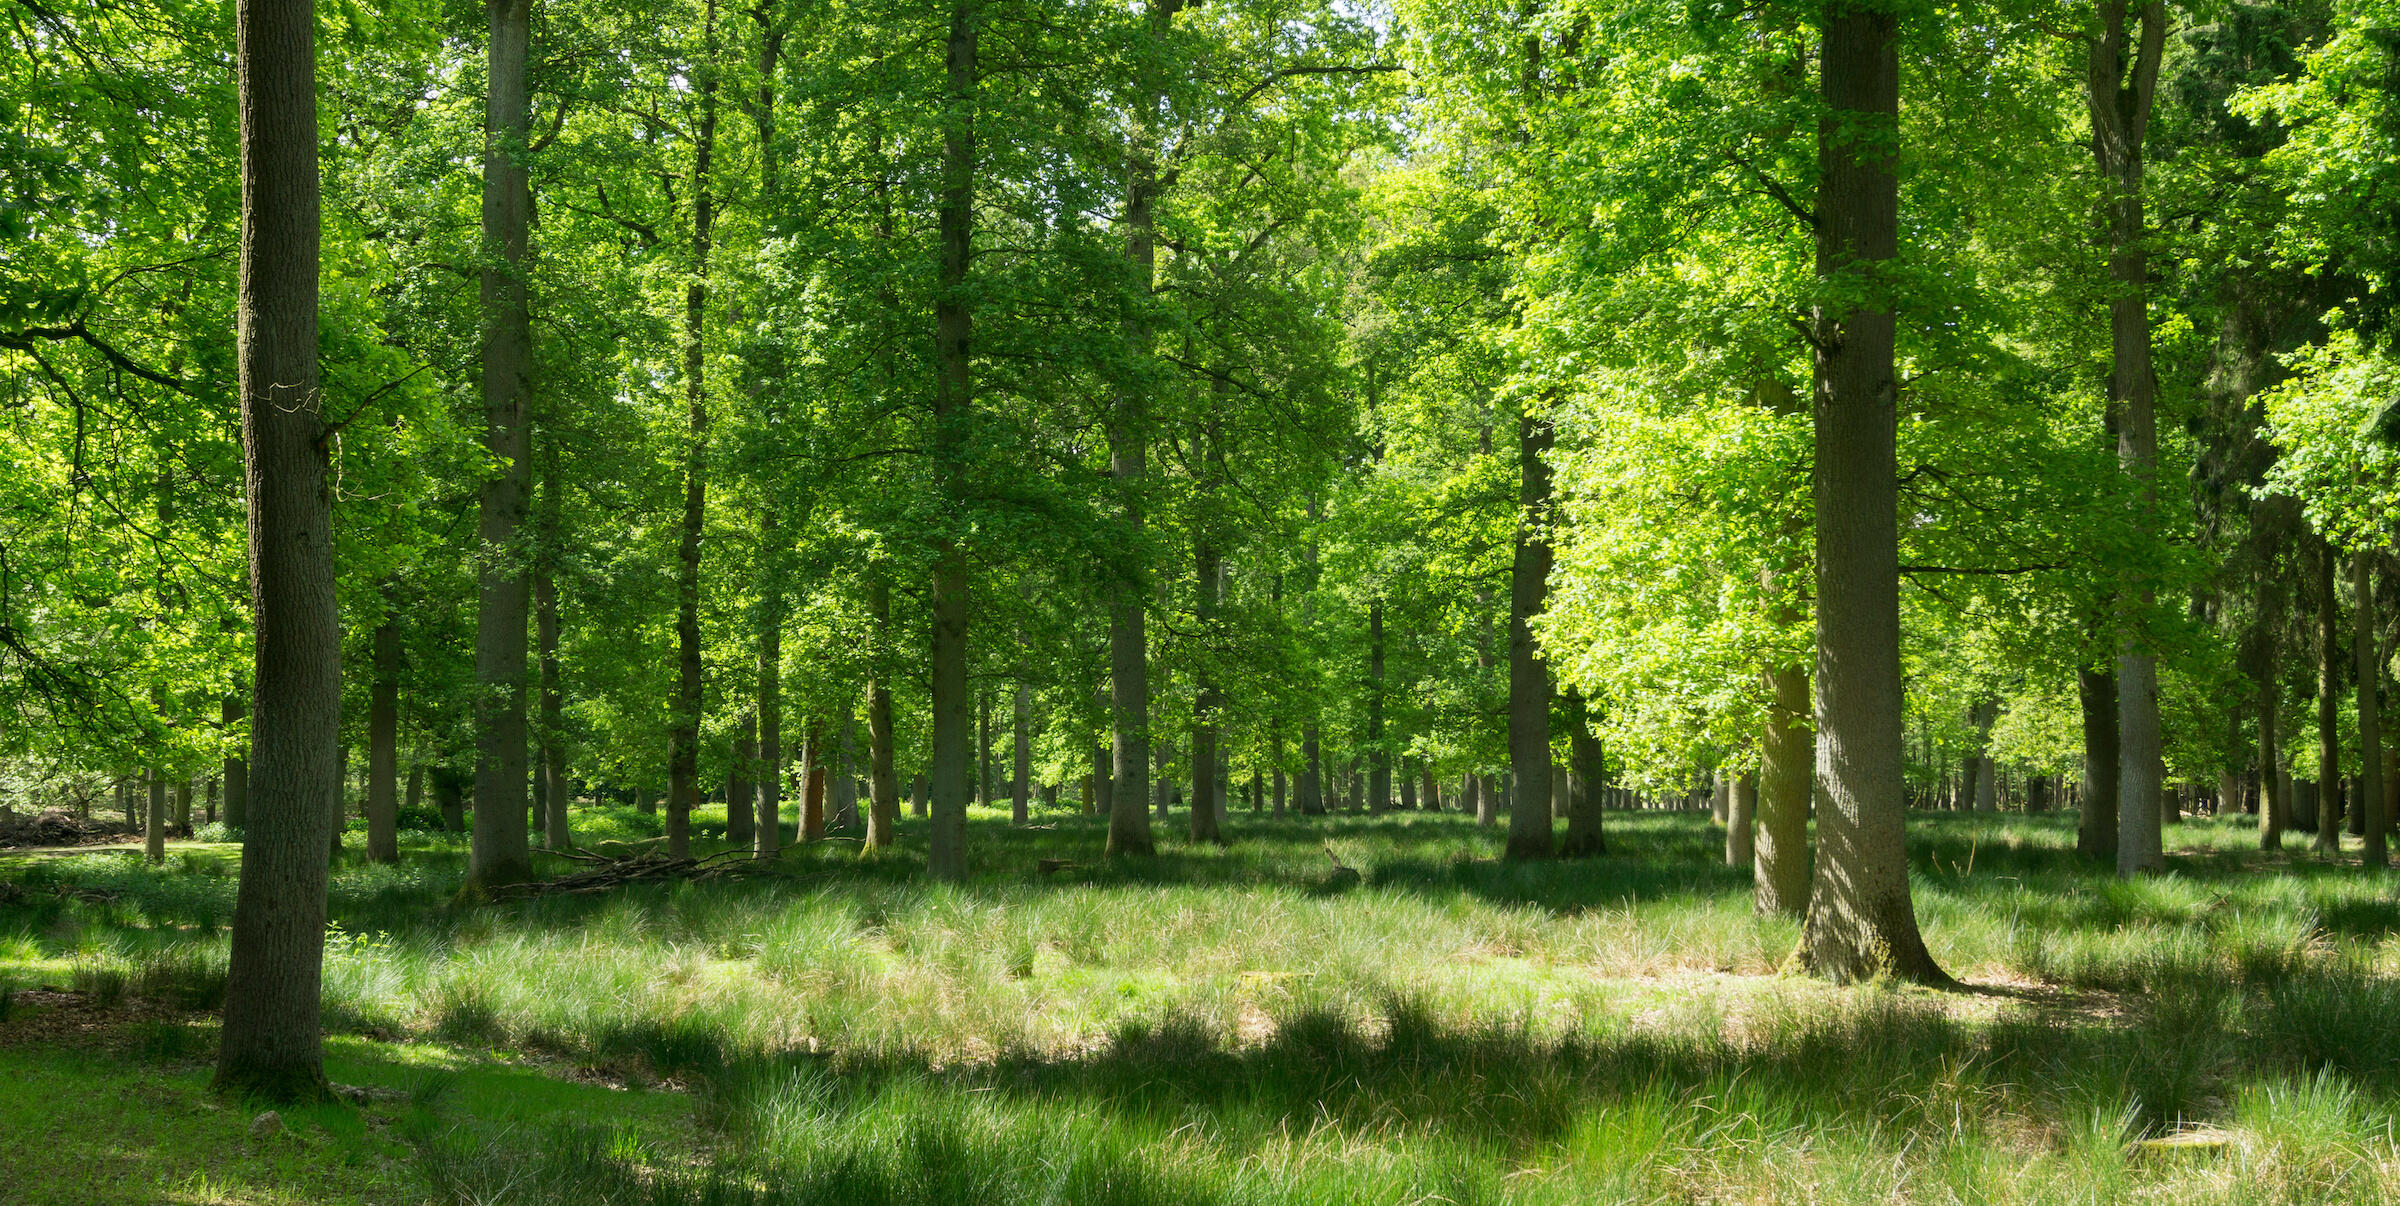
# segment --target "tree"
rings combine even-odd
[[[234,915],[219,1057],[213,1083],[219,1091],[274,1100],[315,1100],[325,1095],[319,1001],[329,872],[325,854],[334,816],[324,803],[337,794],[340,623],[335,595],[331,508],[317,363],[319,214],[313,5],[305,0],[241,0],[236,9],[237,87],[242,119],[242,235],[238,344],[255,636],[253,733],[248,763],[255,773]]]

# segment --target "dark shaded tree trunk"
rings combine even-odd
[[[529,587],[523,538],[531,481],[529,401],[532,371],[527,252],[531,210],[527,137],[530,109],[527,69],[532,0],[486,0],[489,31],[482,218],[482,391],[485,451],[499,469],[482,483],[479,496],[475,812],[467,884],[471,891],[531,878],[527,814],[526,636]]]
[[[947,91],[943,128],[943,164],[937,208],[939,239],[935,320],[934,462],[941,495],[955,505],[967,501],[967,461],[972,446],[971,303],[967,293],[971,254],[976,153],[975,111],[979,81],[977,5],[972,0],[958,0],[952,5],[946,47]],[[944,531],[934,537],[929,673],[932,734],[929,774],[931,816],[928,845],[928,874],[936,880],[958,882],[966,878],[965,823],[970,788],[973,705],[968,675],[968,632],[972,563],[959,533]]]
[[[340,703],[340,625],[331,534],[331,506],[317,365],[319,225],[313,5],[303,0],[237,0],[235,8],[242,186],[237,331],[254,643],[253,692],[256,703],[248,763],[261,779],[249,803],[214,1086],[221,1093],[271,1101],[319,1100],[326,1096],[319,1014],[328,881],[329,797],[338,796],[337,746]]]
[[[1817,670],[1818,853],[1800,960],[1810,971],[1844,983],[1884,974],[1922,983],[1950,983],[1924,945],[1913,911],[1906,859],[1902,695],[1898,616],[1895,325],[1893,312],[1872,302],[1854,301],[1820,307],[1814,317]],[[1895,14],[1842,0],[1824,9],[1821,78],[1825,109],[1819,125],[1817,275],[1849,298],[1879,294],[1883,265],[1898,254],[1898,188],[1892,156],[1900,132]]]
[[[1031,798],[1031,692],[1028,684],[1021,680],[1015,684],[1012,702],[1011,730],[1012,734],[1011,799],[1012,822],[1019,825],[1028,824]]]
[[[1766,676],[1772,696],[1764,727],[1752,851],[1756,911],[1762,915],[1805,916],[1812,875],[1808,838],[1816,758],[1815,733],[1809,720],[1811,709],[1810,675],[1802,666],[1783,666]]]
[[[869,681],[866,694],[869,736],[870,792],[867,832],[861,854],[889,849],[895,840],[900,801],[894,749],[895,738],[893,704],[887,663],[879,659],[875,676]],[[870,605],[877,630],[879,658],[888,658],[891,646],[889,584],[879,575],[870,587]]]
[[[2117,682],[2115,675],[2086,667],[2078,671],[2078,689],[2083,725],[2083,804],[2078,826],[2077,850],[2080,855],[2114,861],[2119,837],[2118,792],[2121,780],[2119,765]]]
[[[1579,691],[1569,693],[1566,699],[1569,745],[1573,765],[1566,834],[1559,853],[1566,858],[1588,858],[1606,853],[1603,806],[1606,773],[1601,746],[1591,727],[1594,719],[1585,697]]]
[[[388,615],[374,630],[372,641],[373,672],[368,715],[367,858],[376,863],[395,864],[400,860],[397,845],[397,701],[402,662],[400,634],[396,620]]]
[[[153,864],[163,863],[166,832],[168,825],[167,785],[162,771],[154,766],[146,772],[146,802],[143,825],[146,860]]]

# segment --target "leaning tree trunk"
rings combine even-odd
[[[254,642],[254,720],[248,761],[260,778],[249,808],[232,928],[215,1089],[232,1095],[278,1101],[324,1098],[320,1004],[331,814],[324,801],[336,794],[341,634],[330,529],[332,518],[317,363],[319,218],[313,5],[306,0],[236,0],[236,35],[242,181],[237,333]]]
[[[2119,836],[2118,795],[2120,784],[2118,727],[2120,715],[2116,676],[2086,667],[2078,671],[2078,690],[2082,716],[2083,772],[2083,805],[2078,827],[2077,848],[2079,855],[2115,861]]]
[[[2118,456],[2121,468],[2136,483],[2135,525],[2145,533],[2157,527],[2155,389],[2146,294],[2148,273],[2144,224],[2144,144],[2166,32],[2164,0],[2149,0],[2136,15],[2129,0],[2099,0],[2102,31],[2090,48],[2087,95],[2095,160],[2104,184],[2109,261],[2112,361],[2108,397],[2120,416]],[[2122,877],[2163,869],[2163,754],[2156,661],[2143,621],[2155,600],[2154,585],[2136,575],[2126,593],[2127,609],[2118,652],[2119,764],[2117,869]],[[2139,19],[2139,43],[2128,43],[2128,22]]]
[[[527,62],[532,0],[487,0],[489,32],[482,222],[485,263],[481,279],[484,448],[498,470],[480,485],[475,709],[477,746],[473,829],[467,883],[472,890],[529,879],[531,867],[526,818],[526,635],[529,587],[522,540],[531,482],[529,398],[532,372],[527,253],[531,200],[526,164],[529,105]]]
[[[948,96],[943,122],[943,161],[937,212],[939,254],[935,303],[934,460],[940,495],[954,506],[967,499],[967,459],[970,455],[972,309],[968,293],[976,164],[974,113],[979,76],[977,10],[974,0],[956,0],[951,9],[946,47]],[[932,746],[928,768],[931,802],[927,873],[936,880],[962,881],[966,878],[965,823],[970,789],[973,698],[968,676],[968,632],[972,561],[959,533],[943,529],[934,537],[929,665]]]
[[[367,857],[375,863],[395,864],[400,860],[397,845],[397,698],[403,657],[397,620],[388,614],[374,630],[372,647],[373,669],[368,718],[369,757],[366,808],[368,826]]]
[[[1887,305],[1855,300],[1821,306],[1814,317],[1817,650],[1818,853],[1800,960],[1811,971],[1845,983],[1882,973],[1924,983],[1949,983],[1921,939],[1913,909],[1906,861],[1902,692],[1898,619],[1895,319]],[[1841,0],[1825,9],[1821,74],[1825,111],[1819,126],[1817,275],[1846,299],[1881,295],[1884,265],[1898,254],[1898,188],[1892,156],[1898,135],[1897,16]]]

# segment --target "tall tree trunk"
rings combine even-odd
[[[2120,717],[2116,675],[2087,667],[2078,671],[2078,690],[2083,722],[2083,802],[2078,828],[2078,854],[2114,861],[2119,838],[2118,793],[2120,785],[2118,725]]]
[[[1564,858],[1594,857],[1606,852],[1604,829],[1604,800],[1606,773],[1601,745],[1591,728],[1593,718],[1585,697],[1578,691],[1567,696],[1570,753],[1574,766],[1567,832],[1560,851]],[[1428,804],[1438,809],[1438,800],[1433,797],[1433,780],[1427,776]]]
[[[779,580],[770,568],[760,609],[760,629],[755,661],[758,726],[759,784],[752,846],[754,857],[765,861],[781,857],[781,794],[783,765],[782,732],[781,657],[783,598]],[[772,550],[777,547],[776,523],[771,515],[762,517],[762,543]]]
[[[369,750],[366,807],[368,825],[367,857],[375,863],[395,864],[400,860],[397,845],[397,699],[403,660],[398,622],[388,613],[374,631],[372,641],[373,670],[368,719]]]
[[[340,699],[340,627],[331,536],[331,508],[317,363],[319,217],[313,5],[306,0],[236,0],[236,32],[242,183],[237,332],[254,639],[253,696],[256,702],[249,758],[260,780],[248,811],[214,1086],[221,1093],[274,1101],[320,1099],[328,1093],[322,1067],[320,994],[329,869],[325,854],[332,817],[324,802],[339,791],[336,766]]]
[[[2318,757],[2316,850],[2338,855],[2343,794],[2340,788],[2340,739],[2338,730],[2340,642],[2334,568],[2335,552],[2321,537],[2314,542],[2314,566],[2318,628]]]
[[[866,690],[869,732],[870,792],[867,833],[861,854],[889,849],[895,840],[899,806],[899,783],[895,765],[893,701],[887,671],[879,661],[876,675],[871,679]],[[878,575],[871,588],[871,607],[878,632],[878,650],[888,651],[889,585]]]
[[[2148,276],[2143,191],[2144,145],[2168,21],[2162,0],[2151,0],[2136,10],[2129,0],[2098,0],[2102,29],[2090,48],[2087,95],[2096,165],[2104,183],[2109,260],[2112,367],[2109,385],[2110,406],[2120,415],[2118,452],[2121,469],[2137,483],[2139,499],[2132,521],[2140,532],[2154,532],[2157,526],[2155,389],[2146,294]],[[2127,608],[2118,651],[2119,765],[2117,867],[2122,877],[2163,869],[2163,753],[2155,654],[2144,628],[2155,597],[2154,585],[2136,575],[2126,592]],[[2139,20],[2138,42],[2129,42],[2128,22]]]
[[[1898,622],[1895,325],[1893,312],[1870,301],[1822,305],[1814,316],[1817,659],[1818,856],[1800,959],[1810,970],[1843,983],[1881,974],[1937,985],[1950,982],[1925,947],[1914,915],[1906,862],[1902,693]],[[1821,78],[1825,109],[1819,128],[1817,275],[1847,297],[1875,296],[1885,263],[1898,254],[1898,190],[1892,157],[1898,132],[1897,18],[1892,12],[1839,1],[1825,7]]]
[[[2279,850],[2290,816],[2290,800],[2284,789],[2279,711],[2280,695],[2275,674],[2276,652],[2271,629],[2260,647],[2257,674],[2258,710],[2258,767],[2260,780],[2259,837],[2261,850]]]
[[[2377,632],[2373,591],[2372,554],[2363,551],[2353,555],[2352,568],[2358,735],[2361,772],[2360,806],[2363,834],[2362,864],[2370,869],[2387,866],[2386,835],[2389,818],[2384,815],[2383,762],[2378,697],[2383,662]]]
[[[954,0],[946,45],[947,85],[942,176],[938,200],[939,256],[935,316],[934,458],[941,496],[955,506],[965,503],[968,489],[966,460],[971,453],[971,303],[967,295],[976,169],[975,114],[979,78],[977,5],[975,0]],[[959,534],[944,530],[935,536],[929,663],[932,746],[929,767],[931,806],[927,873],[936,880],[962,881],[966,878],[965,825],[971,774],[972,696],[968,676],[969,596],[973,566]]]
[[[821,840],[825,829],[824,806],[824,785],[826,777],[826,757],[825,726],[822,720],[812,719],[805,725],[799,786],[801,798],[798,840],[804,843]]]
[[[564,740],[563,695],[559,649],[561,626],[555,571],[561,547],[557,439],[546,439],[540,453],[539,546],[534,559],[537,567],[533,581],[538,687],[538,755],[542,772],[542,797],[539,804],[545,847],[557,851],[572,849]]]
[[[487,0],[489,31],[482,221],[485,263],[481,280],[484,448],[498,470],[481,484],[479,500],[475,811],[467,883],[471,890],[520,881],[531,876],[527,816],[526,636],[529,587],[523,537],[531,480],[529,399],[532,373],[527,250],[532,201],[526,167],[529,102],[527,63],[532,0]]]
[[[714,203],[711,176],[716,119],[717,62],[714,0],[709,0],[704,10],[703,59],[692,72],[699,110],[689,190],[693,213],[683,336],[683,365],[687,415],[685,487],[677,565],[677,607],[678,689],[670,729],[670,747],[667,846],[671,856],[689,855],[690,815],[699,803],[698,731],[704,704],[703,663],[698,613],[708,471],[709,415],[705,375],[705,323],[709,294],[709,263],[713,242]]]
[[[1519,509],[1512,569],[1509,641],[1510,695],[1508,716],[1510,763],[1515,785],[1504,857],[1515,860],[1551,858],[1554,847],[1549,781],[1551,768],[1549,709],[1552,685],[1529,622],[1545,608],[1552,553],[1546,533],[1552,478],[1546,459],[1553,437],[1549,422],[1528,412],[1520,418],[1519,441],[1520,468]]]
[[[1472,794],[1474,814],[1479,827],[1490,827],[1496,824],[1498,819],[1500,798],[1492,775],[1488,773],[1475,773],[1468,776],[1468,790]]]
[[[1391,795],[1391,762],[1386,733],[1386,684],[1383,609],[1383,599],[1379,596],[1371,600],[1369,615],[1369,656],[1368,738],[1369,778],[1367,792],[1369,812],[1379,813],[1388,809]]]
[[[745,714],[734,738],[726,787],[727,843],[734,848],[750,847],[755,856],[756,830],[756,807],[754,779],[757,760],[757,722],[754,714]]]
[[[1021,679],[1015,685],[1012,702],[1011,730],[1012,734],[1011,797],[1012,822],[1021,826],[1029,822],[1031,783],[1031,687]]]
[[[1192,795],[1188,835],[1195,844],[1224,842],[1220,827],[1218,717],[1223,701],[1216,689],[1211,669],[1204,659],[1196,675],[1195,711],[1192,729]],[[1204,534],[1197,539],[1194,552],[1196,621],[1203,643],[1214,645],[1222,570],[1221,556],[1208,535]]]
[[[146,860],[153,864],[163,863],[168,812],[167,786],[163,771],[155,766],[146,771],[146,803],[143,828]]]

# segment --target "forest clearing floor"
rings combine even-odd
[[[967,885],[924,883],[916,821],[893,854],[861,859],[855,843],[814,843],[755,876],[476,906],[457,902],[464,847],[445,835],[407,833],[400,866],[339,863],[325,968],[329,1074],[345,1095],[252,1132],[257,1112],[206,1093],[239,847],[178,842],[159,868],[124,849],[0,857],[0,1200],[12,1203],[860,1203],[2311,1202],[2400,1200],[2400,906],[2391,880],[2296,850],[2262,855],[2246,823],[2191,820],[2169,828],[2170,874],[2124,883],[2072,854],[2074,814],[1911,816],[1917,908],[1932,949],[1968,990],[1833,986],[1779,973],[1798,926],[1751,914],[1747,872],[1722,866],[1719,833],[1702,813],[1610,813],[1610,855],[1580,862],[1514,865],[1493,858],[1499,836],[1453,814],[1233,819],[1231,846],[1193,848],[1168,835],[1155,859],[1110,864],[1098,855],[1105,820],[1054,812],[1023,829],[978,808]],[[575,816],[582,841],[647,837],[657,818],[591,807]],[[1327,847],[1361,877],[1329,884]]]

